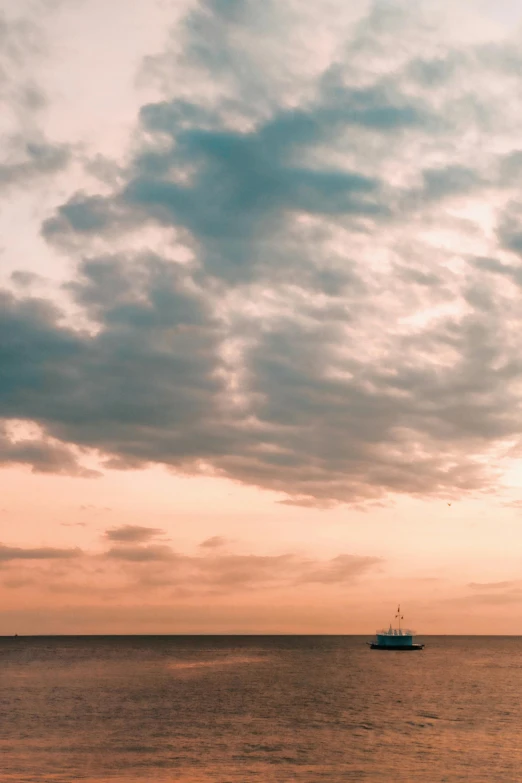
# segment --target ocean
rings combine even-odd
[[[426,637],[424,652],[373,652],[365,645],[366,637],[251,637],[169,637],[0,637],[0,782],[69,783],[76,780],[92,783],[195,783],[361,781],[486,782],[522,781],[522,637]]]

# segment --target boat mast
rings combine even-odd
[[[401,621],[403,618],[403,616],[401,616],[400,605],[399,603],[397,613],[395,617],[398,618],[399,622],[399,633],[401,630]]]

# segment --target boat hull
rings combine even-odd
[[[388,645],[382,645],[375,643],[368,643],[370,649],[384,650],[389,651],[418,651],[424,649],[424,644],[417,644],[396,646]]]

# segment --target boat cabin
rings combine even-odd
[[[390,625],[389,630],[381,630],[376,632],[377,642],[379,646],[388,647],[408,647],[412,645],[414,633],[410,630],[398,628],[394,628]]]

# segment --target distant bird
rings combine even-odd
[[[448,507],[449,506],[453,505],[451,503],[447,503]]]

